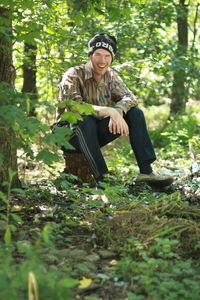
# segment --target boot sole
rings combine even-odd
[[[152,180],[154,179],[148,180],[136,180],[136,183],[146,183],[153,186],[165,187],[171,185],[173,182],[173,178],[166,178],[168,179],[160,180]]]

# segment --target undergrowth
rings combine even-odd
[[[105,184],[104,191],[93,189],[86,185],[80,186],[74,183],[74,177],[63,174],[58,178],[44,180],[39,183],[31,184],[24,189],[11,189],[12,178],[14,174],[10,171],[9,182],[5,183],[9,188],[7,194],[0,193],[1,204],[0,219],[0,299],[5,300],[67,300],[74,299],[97,300],[117,299],[132,300],[160,299],[173,300],[177,299],[190,300],[199,300],[200,262],[200,210],[198,201],[195,206],[190,197],[186,198],[183,193],[184,181],[180,184],[175,183],[171,188],[158,191],[147,185],[136,185],[133,178],[137,173],[137,169],[132,151],[129,145],[123,143],[118,150],[115,146],[109,152],[108,166],[114,174],[109,178],[114,184]],[[181,158],[186,165],[192,164],[193,158],[198,159],[199,140],[197,133],[198,124],[194,118],[189,123],[189,117],[183,116],[176,120],[175,125],[170,124],[160,140],[164,150],[159,149],[160,159],[170,164],[172,155],[175,163]],[[94,257],[102,248],[116,253],[114,259],[109,259],[96,262]],[[198,176],[193,182],[194,174],[187,178],[187,187],[193,188],[196,194],[199,187]],[[79,254],[84,250],[92,256],[90,261],[80,260]]]

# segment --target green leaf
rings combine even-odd
[[[77,263],[77,268],[81,271],[85,273],[89,273],[90,271],[87,265],[83,263],[79,263],[78,265]]]
[[[4,235],[4,240],[6,245],[9,246],[11,243],[11,232],[10,227],[11,226],[7,225],[5,234]]]
[[[60,149],[63,145],[66,149],[73,149],[73,148],[68,142],[68,141],[70,137],[72,132],[71,129],[68,128],[64,126],[60,127],[59,126],[55,126],[53,130],[53,134],[51,133],[45,135],[44,139],[43,139],[45,143],[46,143],[49,145],[57,145]]]
[[[25,94],[26,107],[26,111],[29,116],[30,110],[30,98]]]
[[[9,176],[9,180],[11,183],[13,178],[16,174],[16,171],[14,171],[9,168],[8,171]]]
[[[64,287],[69,288],[76,286],[78,283],[79,285],[79,281],[75,279],[71,278],[66,278],[64,279],[63,279],[58,282],[58,286],[60,287]]]
[[[19,188],[15,188],[11,189],[11,192],[16,192],[24,195],[27,193],[25,191]]]
[[[95,113],[94,112],[94,110],[91,104],[85,103],[81,103],[77,101],[73,100],[66,100],[62,102],[61,102],[56,106],[59,108],[68,108],[68,109],[73,111],[74,113],[85,114],[87,115]]]
[[[45,164],[50,165],[54,162],[59,162],[60,158],[58,154],[54,153],[51,152],[45,149],[41,151],[40,151],[36,157],[37,160],[42,160]]]
[[[52,34],[56,34],[56,32],[49,28],[46,28],[45,31],[46,33],[54,35]]]
[[[71,124],[75,124],[78,120],[82,120],[82,118],[79,114],[68,111],[69,112],[64,112],[61,116],[61,121],[66,121],[70,123]]]
[[[13,219],[17,222],[22,222],[22,218],[18,215],[12,213],[11,215]]]
[[[4,193],[0,191],[0,198],[1,198],[3,202],[7,204],[8,202],[8,200]]]
[[[86,114],[86,115],[94,113],[94,109],[93,109],[92,105],[85,103],[81,103],[77,101],[71,100],[67,100],[66,103],[72,110],[77,112],[81,114]]]
[[[0,214],[1,219],[3,219],[3,220],[7,221],[7,216],[1,213]]]
[[[49,225],[45,225],[42,232],[42,237],[46,245],[50,247],[53,246],[53,243],[50,238],[51,230],[50,226]]]
[[[67,103],[66,99],[65,101],[58,103],[57,106],[59,108],[65,108],[67,104]]]

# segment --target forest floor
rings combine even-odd
[[[1,207],[1,215],[9,213],[12,225],[12,235],[6,230],[7,222],[2,219],[0,229],[0,237],[10,249],[10,259],[1,263],[2,271],[0,275],[1,281],[5,282],[5,289],[0,290],[0,299],[35,300],[79,299],[88,300],[131,300],[190,299],[195,300],[199,299],[200,261],[199,249],[200,245],[200,167],[199,162],[179,158],[172,161],[165,159],[155,163],[155,167],[163,172],[174,175],[175,179],[174,183],[167,188],[157,188],[143,184],[138,184],[134,182],[135,169],[131,170],[125,166],[118,155],[119,170],[115,168],[114,185],[105,187],[104,191],[87,188],[87,185],[79,186],[69,182],[59,176],[52,178],[46,176],[48,172],[42,165],[33,166],[21,171],[21,177],[26,180],[26,187],[22,192],[16,191],[11,195],[9,207]]]
[[[168,135],[169,144],[164,140],[164,146],[156,150],[159,158],[153,165],[155,171],[174,176],[174,183],[166,188],[158,188],[144,184],[136,184],[137,168],[130,148],[124,139],[118,139],[117,145],[112,143],[103,150],[110,170],[114,174],[111,179],[113,184],[106,185],[104,191],[89,188],[87,184],[75,184],[72,178],[63,174],[64,159],[50,167],[27,160],[25,154],[19,152],[19,165],[22,188],[13,190],[6,195],[0,192],[1,203],[0,216],[0,300],[162,300],[200,300],[199,284],[200,278],[200,172],[199,139],[197,125],[191,117],[197,113],[197,103],[194,104],[192,113],[183,116],[164,131],[164,136]],[[166,119],[166,105],[161,108],[154,107],[147,113],[154,138],[162,136],[163,125]],[[188,140],[194,147],[188,148]]]

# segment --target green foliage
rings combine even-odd
[[[53,162],[59,161],[59,158],[57,154],[55,153],[53,153],[46,149],[43,149],[43,151],[42,149],[36,157],[37,160],[40,160],[44,162],[45,164],[50,165],[51,165],[52,161]]]
[[[161,239],[160,238],[155,240],[156,243],[147,250],[143,244],[133,239],[127,242],[131,243],[127,249],[128,244],[125,244],[124,249],[122,252],[122,260],[117,264],[116,269],[117,275],[124,280],[131,280],[131,287],[132,291],[128,293],[128,299],[145,299],[150,296],[156,299],[161,299],[166,297],[171,300],[179,298],[184,299],[198,299],[198,286],[199,274],[198,270],[190,259],[185,261],[179,260],[173,246],[178,247],[179,242],[176,240],[170,240],[165,238]],[[137,252],[136,258],[135,260],[135,252]]]
[[[175,117],[175,118],[171,117],[166,126],[163,132],[159,133],[161,134],[159,138],[157,140],[159,146],[164,147],[165,147],[165,152],[167,149],[168,153],[174,152],[178,155],[185,152],[185,149],[189,149],[189,142],[192,141],[198,145],[198,139],[199,123],[197,114],[193,113],[189,113],[187,114],[183,114]],[[198,154],[198,150],[197,148],[197,152]]]
[[[6,228],[6,231],[4,235],[4,240],[6,245],[9,246],[11,245],[11,230],[9,224]]]
[[[71,130],[69,128],[65,127],[60,127],[56,126],[53,128],[53,132],[54,134],[52,136],[52,132],[46,134],[43,139],[43,142],[50,146],[52,146],[56,145],[60,148],[64,146],[67,149],[73,149],[71,145],[70,145],[68,141],[71,134]]]
[[[75,176],[70,174],[62,173],[55,179],[54,183],[57,189],[66,190],[70,193],[71,191],[73,194],[73,190],[75,193],[73,186],[73,182],[77,180],[78,181],[79,181],[78,177]]]
[[[51,232],[52,228],[48,225],[45,225],[44,227],[41,236],[42,234],[42,238],[44,242],[47,247],[51,247],[53,246],[53,242],[51,240]]]
[[[16,214],[11,213],[11,194],[17,190],[17,191],[22,193],[24,192],[20,189],[13,189],[11,188],[13,179],[15,175],[15,172],[10,169],[8,171],[8,182],[5,182],[2,184],[7,185],[7,192],[6,196],[3,192],[0,191],[0,198],[2,201],[5,206],[6,204],[6,214],[0,214],[0,217],[1,219],[6,221],[6,227],[4,235],[4,241],[6,246],[11,246],[12,238],[12,231],[15,231],[16,229],[15,225],[11,224],[11,218],[17,223],[23,222],[22,221],[21,217]]]
[[[69,111],[62,113],[61,117],[61,121],[67,121],[71,124],[75,124],[78,120],[82,120],[81,114],[82,115],[88,115],[94,113],[94,111],[91,105],[84,103],[86,104],[82,104],[78,102],[71,100],[66,100],[58,104],[58,107],[61,108],[67,108],[71,111]]]
[[[7,87],[4,83],[0,83],[0,99],[4,105],[1,105],[0,114],[0,126],[12,128],[18,138],[15,141],[17,149],[23,148],[24,152],[33,159],[42,160],[45,164],[50,165],[54,162],[59,162],[60,157],[56,150],[50,148],[56,145],[60,148],[64,147],[67,149],[73,149],[68,142],[71,132],[69,128],[63,127],[63,128],[55,126],[53,135],[52,133],[47,125],[34,117],[29,116],[30,100],[26,94],[16,92],[13,88]],[[63,114],[63,119],[68,122],[74,123],[81,118],[80,113],[88,114],[92,112],[91,106],[86,104],[80,104],[73,101],[66,101],[65,105],[70,105],[75,112],[67,112]],[[32,144],[43,146],[43,149],[37,154],[33,153]],[[47,109],[53,108],[50,103],[45,103]]]
[[[43,299],[61,300],[68,299],[72,299],[72,294],[70,289],[78,284],[79,281],[70,277],[70,268],[67,274],[66,269],[62,271],[50,269],[43,259],[42,260],[38,254],[39,249],[40,250],[39,246],[43,244],[47,247],[55,247],[53,240],[55,239],[53,232],[53,227],[49,225],[45,225],[41,233],[41,237],[36,242],[36,246],[31,246],[28,244],[19,243],[15,244],[12,240],[12,231],[15,231],[16,227],[11,222],[10,216],[16,223],[21,223],[22,221],[21,217],[16,214],[11,213],[11,192],[24,192],[19,189],[11,189],[12,180],[15,173],[9,169],[9,179],[7,192],[7,196],[0,191],[0,197],[6,205],[6,215],[0,214],[1,218],[6,221],[6,228],[4,238],[5,246],[0,246],[0,279],[2,284],[0,286],[0,298],[10,300],[17,298],[23,299],[27,299],[27,286],[29,286],[29,298],[30,300],[33,294],[37,295],[36,299],[38,299],[38,295]],[[13,247],[23,256],[23,261],[16,263],[12,251]]]
[[[21,255],[25,255],[25,259],[20,263],[16,264],[11,254],[5,250],[1,249],[0,254],[0,278],[2,283],[0,287],[0,298],[9,300],[19,298],[23,300],[27,299],[27,287],[29,283],[30,279],[30,273],[32,273],[34,277],[37,284],[39,297],[42,299],[56,300],[55,299],[61,300],[68,299],[72,299],[72,294],[70,288],[77,285],[79,281],[70,277],[69,273],[57,270],[50,269],[47,264],[43,261],[37,253],[37,247],[33,247],[27,248],[19,244],[18,246],[18,250]]]

